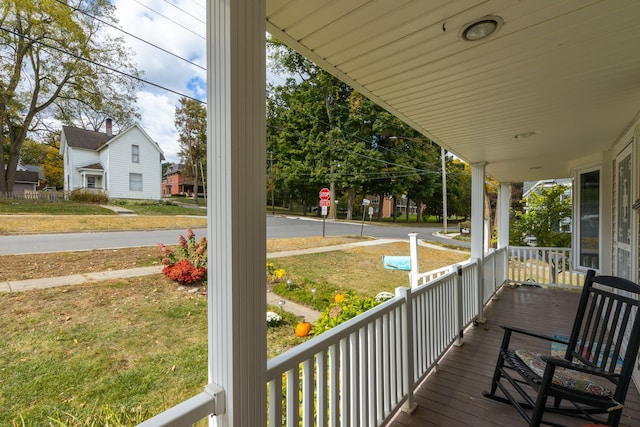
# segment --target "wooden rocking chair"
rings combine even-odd
[[[640,286],[625,279],[609,276],[596,276],[591,269],[587,275],[569,340],[505,326],[500,326],[505,330],[489,393],[484,391],[485,396],[498,401],[511,404],[531,426],[538,426],[542,423],[555,426],[562,426],[558,423],[543,420],[543,413],[548,412],[560,413],[614,426],[619,424],[640,343],[640,317],[638,313]],[[529,351],[510,348],[510,340],[513,333],[568,345],[563,359]],[[504,397],[495,394],[499,388]],[[547,404],[547,398],[553,398],[553,403]]]

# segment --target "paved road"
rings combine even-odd
[[[177,243],[178,234],[184,234],[184,230],[149,230],[141,231],[74,233],[0,236],[0,255],[55,252],[146,246],[153,246],[160,242],[167,244]],[[434,228],[429,228],[397,226],[383,226],[365,222],[364,226],[357,222],[348,223],[344,222],[324,221],[325,236],[360,235],[361,231],[363,235],[378,238],[394,238],[407,239],[410,232],[417,232],[420,239],[450,243],[450,240],[431,235],[440,229]],[[323,236],[323,220],[314,218],[279,217],[267,216],[267,239],[282,238]],[[206,234],[204,229],[194,229],[196,236],[201,236]],[[461,246],[470,246],[462,242],[456,242]]]

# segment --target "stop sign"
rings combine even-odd
[[[330,190],[327,188],[322,188],[320,191],[319,196],[321,200],[329,200],[330,198]]]

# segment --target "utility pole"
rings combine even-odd
[[[275,215],[275,208],[274,199],[275,185],[273,173],[273,152],[269,150],[270,158],[270,183],[271,197],[271,201],[272,215]]]
[[[445,150],[442,146],[441,149],[442,173],[442,183],[443,205],[443,223],[444,233],[447,234],[447,218],[448,217],[447,210],[447,200],[446,177],[446,167],[445,154]]]

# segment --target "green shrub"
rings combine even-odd
[[[97,190],[77,189],[70,192],[69,199],[74,202],[89,203],[106,203],[110,200],[107,195],[104,191]]]
[[[358,297],[354,291],[344,293],[345,297],[341,302],[332,304],[322,312],[320,316],[317,320],[312,330],[312,335],[318,335],[350,319],[359,315],[381,303],[372,297]]]

